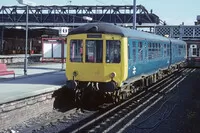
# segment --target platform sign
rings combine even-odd
[[[66,56],[66,46],[65,42],[63,38],[42,38],[42,59],[43,61],[48,60],[48,61],[50,60],[54,60],[58,59],[63,60],[61,59],[65,60]]]

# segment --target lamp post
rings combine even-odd
[[[133,29],[136,29],[136,0],[133,0]]]
[[[88,22],[93,20],[93,18],[92,17],[84,16],[83,16],[83,20],[86,20],[87,22],[88,24]]]
[[[25,48],[25,52],[24,67],[24,75],[27,75],[27,62],[28,64],[27,59],[27,51],[28,37],[28,10],[29,12],[28,6],[33,6],[36,4],[32,2],[27,0],[17,0],[18,3],[26,6],[26,39]]]

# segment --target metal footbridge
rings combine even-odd
[[[106,22],[118,24],[123,24],[127,26],[128,26],[132,25],[133,19],[133,6],[131,5],[123,5],[95,6],[83,6],[71,5],[67,5],[65,6],[29,6],[29,12],[28,10],[29,18],[29,26],[38,26],[36,27],[44,26],[48,26],[52,27],[55,26],[66,26],[70,27],[75,26],[79,26],[87,22],[87,21],[83,19],[82,20],[83,16],[87,16],[92,17],[94,22]],[[26,24],[26,6],[2,6],[0,10],[0,26],[25,26]],[[162,23],[162,22],[156,14],[152,13],[152,11],[148,12],[145,8],[145,7],[141,5],[137,5],[136,10],[137,8],[136,16],[138,25],[142,26],[146,24],[148,26],[157,24]]]

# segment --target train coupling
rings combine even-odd
[[[74,80],[68,80],[66,83],[66,87],[70,89],[76,89],[77,85],[78,85],[76,81]]]
[[[109,81],[111,82],[104,83],[100,83],[98,84],[99,90],[103,91],[104,92],[114,92],[117,88],[117,83],[114,81]]]

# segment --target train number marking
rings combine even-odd
[[[135,75],[136,73],[136,67],[134,65],[132,73]]]

